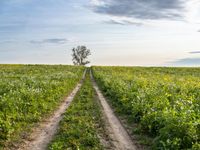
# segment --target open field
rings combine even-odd
[[[200,0],[0,0],[0,150],[200,150]]]
[[[60,104],[64,97],[70,93],[82,77],[84,67],[62,66],[36,65],[0,65],[0,111],[0,147],[8,146],[11,144],[18,144],[14,141],[18,141],[19,139],[26,138],[27,133],[35,123],[50,115],[56,108]]]
[[[62,105],[70,104],[63,115],[63,117],[61,112],[58,117],[62,119],[58,127],[55,128],[56,134],[52,130],[53,141],[49,142],[48,148],[53,150],[70,148],[73,149],[135,149],[170,149],[174,150],[181,149],[189,149],[200,150],[200,68],[167,68],[123,67],[104,67],[96,66],[89,68],[84,81],[80,83],[85,67],[66,66],[58,65],[0,65],[0,138],[0,149],[14,149],[32,133],[34,134],[34,127],[41,124],[45,118],[53,119],[52,112],[57,112]],[[82,86],[75,96],[73,100],[63,103],[64,97],[71,95],[73,90],[78,83]],[[151,140],[145,142],[138,138],[130,139],[135,135],[141,135],[146,137]],[[91,80],[89,73],[90,68],[91,70],[95,80]],[[112,107],[104,106],[107,101]],[[133,145],[126,148],[128,144]],[[120,141],[119,139],[129,139]],[[100,94],[101,90],[104,95]],[[42,130],[46,131],[46,127]]]
[[[200,149],[200,77],[200,68],[153,68],[131,67],[94,67],[92,68],[95,78],[103,91],[105,95],[109,97],[111,103],[118,114],[123,114],[138,125],[137,129],[133,129],[134,132],[143,133],[153,138],[153,149]]]

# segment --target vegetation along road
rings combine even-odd
[[[109,98],[109,102],[113,107],[116,113],[129,122],[134,137],[137,134],[143,134],[147,138],[143,138],[141,142],[144,144],[149,145],[151,149],[171,149],[175,150],[180,149],[192,149],[196,150],[200,149],[200,76],[200,68],[182,68],[142,67],[92,67],[93,72],[95,79],[105,95]]]
[[[37,126],[37,124],[46,118],[50,117],[62,102],[65,96],[69,94],[74,88],[81,79],[83,73],[84,67],[65,66],[57,65],[52,66],[48,65],[0,65],[0,111],[0,149],[11,149],[11,147],[16,150],[23,139],[27,139],[29,134],[33,128]]]
[[[0,85],[0,149],[24,149],[41,150],[48,149],[52,150],[75,149],[87,150],[88,149],[132,150],[149,149],[191,149],[196,150],[200,149],[200,94],[200,72],[199,68],[166,68],[122,67],[93,67],[89,68],[73,66],[27,65],[0,65],[1,72]],[[88,71],[84,75],[84,69]]]

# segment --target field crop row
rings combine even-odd
[[[120,114],[126,115],[131,120],[138,124],[137,132],[143,133],[147,134],[153,138],[153,149],[200,149],[200,68],[154,68],[132,67],[92,67],[94,76],[105,95],[109,97],[111,103],[119,115]]]
[[[50,114],[58,106],[65,96],[71,92],[75,86],[80,80],[84,71],[84,67],[65,66],[57,65],[53,66],[47,65],[0,65],[0,115],[0,147],[7,146],[15,141],[26,136],[26,131],[28,131],[34,124]]]

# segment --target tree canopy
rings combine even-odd
[[[86,49],[88,48],[85,46],[77,46],[77,47],[72,49],[72,60],[75,66],[76,65],[85,65],[89,63],[91,62],[87,60],[89,55],[91,55],[90,49]]]

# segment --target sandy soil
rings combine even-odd
[[[96,83],[93,78],[92,74],[91,72],[91,77],[93,85],[94,88],[97,94],[99,100],[102,106],[103,112],[106,119],[106,125],[105,123],[109,135],[112,140],[114,146],[116,146],[112,149],[119,150],[136,150],[137,148],[134,144],[129,135],[122,125],[118,118],[115,115],[113,111],[109,105],[108,104],[105,98],[102,93],[99,89]]]
[[[81,82],[78,84],[72,92],[63,102],[50,118],[47,119],[41,123],[40,123],[38,127],[34,129],[29,138],[25,141],[23,143],[18,150],[45,150],[55,134],[59,126],[59,122],[62,120],[63,116],[64,113],[69,106],[73,99],[76,94],[80,88],[82,84],[82,82],[85,77],[85,75],[86,71],[85,71]]]

